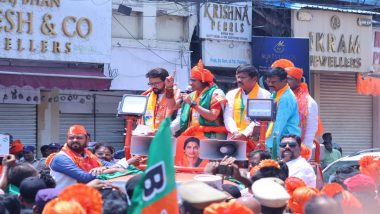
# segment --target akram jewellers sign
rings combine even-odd
[[[222,4],[207,2],[202,5],[200,9],[200,37],[205,39],[228,40],[233,41],[250,42],[252,34],[252,1],[246,1],[242,2],[239,2],[227,4]]]
[[[355,14],[325,11],[309,10],[295,11],[292,11],[292,25],[294,29],[294,37],[304,37],[309,38],[309,49],[310,53],[309,62],[312,70],[329,71],[359,72],[365,72],[372,64],[371,47],[372,33],[372,26],[367,24],[371,22],[371,16]],[[310,14],[308,19],[303,18],[306,16],[296,16],[301,12],[304,14]]]
[[[0,0],[0,58],[65,61],[79,62],[106,63],[110,62],[111,50],[111,7],[112,1],[106,0],[79,1],[67,0]]]

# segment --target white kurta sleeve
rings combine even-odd
[[[314,99],[310,96],[308,96],[308,114],[306,128],[304,140],[304,143],[311,151],[313,147],[313,141],[318,128],[318,106]]]
[[[177,113],[176,117],[172,122],[170,126],[172,134],[172,135],[176,135],[175,134],[179,129],[180,131],[180,119],[181,113],[181,109],[180,107],[177,111]]]
[[[227,130],[231,133],[237,132],[238,130],[237,126],[233,118],[233,110],[235,93],[236,89],[235,90],[229,91],[226,96],[227,102],[223,117],[224,117],[224,123]]]

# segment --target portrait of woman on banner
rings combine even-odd
[[[199,158],[200,150],[200,139],[196,137],[190,136],[192,137],[183,137],[177,138],[177,148],[175,165],[177,166],[190,167],[203,167],[207,164],[207,160],[203,160]]]

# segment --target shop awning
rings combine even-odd
[[[14,86],[22,87],[27,86],[43,89],[51,89],[55,88],[62,89],[91,90],[106,90],[110,88],[112,78],[105,77],[100,68],[77,69],[65,68],[55,68],[33,67],[20,67],[0,66],[0,85],[7,86],[7,87]]]
[[[287,1],[277,0],[269,0],[265,1],[255,2],[256,6],[261,7],[276,7],[292,9],[298,10],[303,8],[304,9],[311,9],[326,10],[340,12],[353,13],[371,15],[379,15],[380,13],[375,11],[365,10],[358,9],[358,5],[343,5],[319,3],[300,3]]]

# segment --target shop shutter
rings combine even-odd
[[[36,105],[14,104],[0,104],[0,133],[8,133],[12,134],[14,139],[20,139],[24,145],[31,145],[36,147],[37,137],[37,114]]]
[[[116,151],[122,149],[123,149],[124,145],[124,134],[123,136],[125,124],[124,123],[125,119],[117,117],[116,116],[115,114],[96,114],[96,125],[95,130],[96,130],[95,134],[97,143],[98,142],[106,142],[108,143],[115,148]]]
[[[355,74],[347,73],[340,73],[338,74],[320,74],[320,85],[319,89],[320,93],[320,113],[323,123],[326,132],[332,132],[333,142],[337,143],[342,147],[344,155],[364,149],[372,148],[372,126],[372,116],[373,112],[372,107],[372,96],[357,95],[356,88]]]

